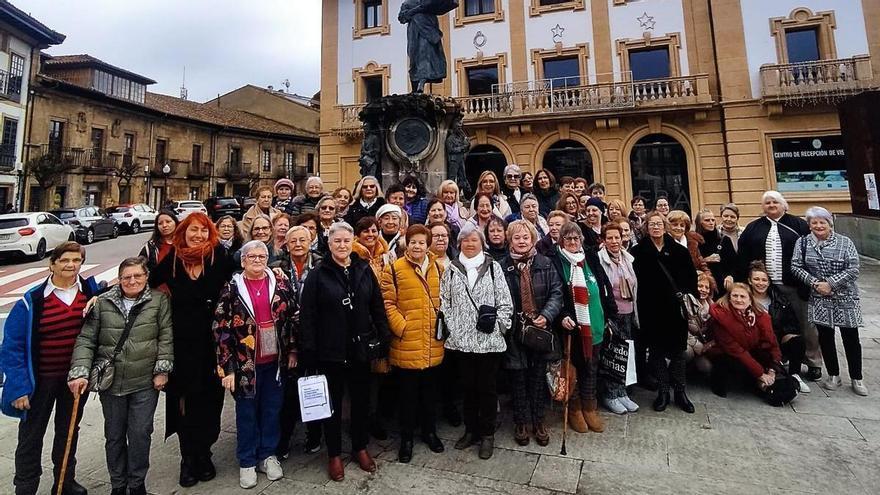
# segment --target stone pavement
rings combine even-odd
[[[313,455],[300,455],[303,439],[301,432],[295,441],[293,457],[283,463],[285,478],[271,484],[260,474],[260,484],[249,493],[270,495],[293,493],[340,494],[344,493],[537,494],[551,493],[606,494],[624,493],[683,494],[880,493],[880,305],[880,263],[864,258],[859,282],[866,323],[861,335],[864,355],[865,381],[871,396],[864,398],[854,395],[844,372],[844,387],[828,393],[815,384],[788,407],[770,408],[745,390],[733,390],[726,400],[711,394],[704,380],[694,377],[688,391],[698,411],[690,416],[673,407],[661,414],[649,408],[654,395],[638,388],[633,398],[643,406],[638,413],[620,417],[603,411],[607,426],[605,433],[569,434],[566,457],[560,455],[561,412],[550,412],[553,442],[547,447],[519,447],[513,440],[509,408],[503,403],[503,423],[496,436],[496,449],[492,460],[479,461],[475,448],[456,452],[451,446],[463,430],[442,424],[439,433],[446,443],[447,453],[433,454],[417,441],[411,464],[396,463],[397,440],[371,443],[371,451],[377,456],[378,470],[373,476],[359,470],[356,464],[348,464],[344,483],[329,482],[326,476],[326,451]],[[147,487],[152,494],[205,494],[248,493],[238,487],[238,471],[234,456],[235,441],[233,403],[227,400],[223,431],[214,451],[219,476],[214,480],[186,490],[177,486],[178,450],[176,438],[162,443],[163,422],[160,404]],[[79,449],[78,479],[94,494],[110,493],[109,480],[105,465],[100,404],[93,396],[86,409]],[[12,493],[13,458],[17,423],[3,417],[0,426],[0,494]],[[48,493],[52,470],[47,470],[40,493]],[[49,466],[48,450],[44,448],[44,466]],[[841,369],[846,369],[840,339]]]

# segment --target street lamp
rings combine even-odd
[[[171,168],[169,164],[165,163],[162,169],[162,171],[164,178],[164,190],[166,198],[165,197],[165,202],[167,202],[168,198],[167,199],[168,194],[167,183],[168,176],[171,172]]]

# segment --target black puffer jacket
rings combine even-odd
[[[300,318],[301,326],[299,353],[304,362],[310,364],[321,362],[349,362],[355,359],[354,344],[356,336],[377,334],[386,347],[391,337],[380,287],[368,263],[354,254],[347,270],[331,259],[324,260],[309,273],[302,290]],[[353,309],[347,305],[350,298]]]
[[[562,279],[549,259],[541,254],[535,254],[531,266],[531,273],[532,293],[536,310],[540,315],[545,317],[548,323],[547,328],[553,330],[564,304]],[[525,369],[529,367],[529,357],[519,343],[521,324],[518,314],[522,312],[522,304],[521,275],[517,267],[517,261],[508,256],[500,261],[512,298],[514,313],[512,331],[507,333],[507,350],[505,354],[504,365],[506,369]],[[560,340],[556,331],[556,352],[541,357],[546,360],[557,359],[561,358]]]

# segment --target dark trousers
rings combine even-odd
[[[457,360],[459,352],[446,349],[444,351],[444,357],[439,367],[439,388],[444,410],[449,410],[455,407],[455,402],[459,391],[458,368]]]
[[[476,353],[462,352],[458,354],[459,366],[459,377],[462,383],[464,396],[463,413],[466,431],[479,436],[489,436],[494,435],[497,412],[497,397],[496,379],[503,353]]]
[[[191,392],[180,398],[178,403],[180,408],[177,430],[180,446],[180,452],[183,457],[196,457],[201,456],[212,457],[211,448],[219,437],[222,411],[225,392],[218,379],[216,383],[197,391]]]
[[[399,392],[399,420],[402,438],[411,439],[415,429],[418,418],[422,435],[435,433],[436,413],[437,383],[438,369],[434,367],[421,370],[407,369],[396,369],[395,373],[398,378]]]
[[[19,422],[18,441],[15,453],[15,472],[13,481],[16,495],[36,495],[42,471],[41,463],[43,440],[54,408],[54,437],[51,457],[54,465],[54,479],[58,479],[63,458],[73,406],[74,398],[67,385],[66,376],[54,378],[37,378],[35,390],[30,399],[30,407],[25,418]],[[88,395],[81,396],[65,478],[65,483],[75,479],[76,453],[80,420]]]
[[[852,328],[840,327],[840,330],[847,362],[850,379],[855,380],[860,380],[863,378],[862,373],[862,351],[859,339],[858,328]],[[838,357],[836,347],[834,329],[820,325],[815,325],[818,331],[821,350],[825,361],[826,370],[829,375],[836,376],[840,374]]]
[[[236,397],[235,404],[237,439],[237,445],[236,454],[241,468],[255,467],[257,463],[273,455],[277,446],[280,433],[280,423],[279,418],[283,397],[283,390],[280,382],[277,378],[278,368],[277,363],[257,364],[255,372],[255,397]]]
[[[756,378],[752,376],[748,369],[738,360],[726,354],[722,354],[712,358],[712,365],[711,378],[713,390],[726,392],[731,384],[735,384],[739,383],[743,384],[761,398],[767,400],[768,396],[766,392],[760,389]],[[769,353],[763,351],[755,350],[750,353],[759,363],[770,362],[772,359]]]
[[[637,373],[640,382],[649,375],[653,375],[653,372],[648,363],[648,350],[646,334],[646,330],[643,324],[642,328],[633,327],[632,337],[634,341],[635,357],[635,361]]]
[[[290,451],[290,441],[295,429],[296,423],[301,420],[297,381],[299,377],[297,373],[288,372],[287,377],[283,379],[283,400],[280,415],[280,435],[276,453],[279,457],[284,456]],[[316,421],[305,423],[307,431],[307,435],[309,439],[317,438],[320,441],[321,429],[320,422]]]
[[[680,351],[672,352],[661,349],[651,348],[649,356],[649,365],[651,370],[659,383],[659,391],[662,393],[668,392],[671,384],[674,391],[684,391],[686,386],[686,380],[685,376],[686,366],[686,357],[684,351]],[[667,357],[670,361],[668,365],[666,361]]]
[[[512,387],[514,420],[517,425],[536,425],[544,421],[546,407],[549,402],[549,392],[547,388],[546,377],[547,362],[542,360],[530,360],[528,368],[508,371]]]
[[[806,351],[806,344],[804,338],[800,335],[795,335],[783,343],[780,343],[780,351],[784,358],[788,360],[789,363],[788,368],[790,375],[799,374],[801,371],[801,366],[804,360]]]
[[[123,396],[115,396],[104,392],[100,397],[104,419],[105,449],[108,471],[110,475],[111,484],[114,489],[129,487],[134,488],[143,486],[150,464],[150,451],[154,417],[159,395],[157,390],[151,388]]]
[[[582,402],[582,406],[588,410],[595,410],[597,407],[597,385],[599,356],[602,348],[602,344],[592,345],[592,353],[590,361],[588,362],[580,356],[572,361],[575,365],[577,374],[577,384],[578,394]]]
[[[370,383],[371,372],[368,364],[342,363],[325,363],[318,365],[319,374],[326,375],[333,410],[331,417],[321,421],[329,457],[335,457],[341,455],[342,433],[342,410],[343,398],[346,388],[349,390],[351,438],[352,452],[356,452],[366,448],[368,441],[368,427]]]

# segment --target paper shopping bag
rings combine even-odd
[[[628,346],[628,353],[626,373],[625,386],[629,386],[637,383],[636,355],[634,341],[630,339],[627,340]]]
[[[326,376],[322,375],[316,375],[299,378],[297,382],[299,402],[302,421],[307,422],[329,418],[332,414],[332,408]]]

